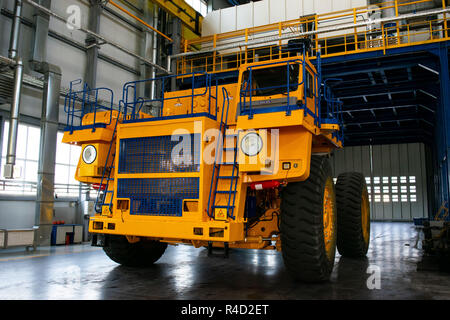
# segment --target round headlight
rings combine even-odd
[[[87,164],[91,164],[92,163],[96,160],[97,154],[96,148],[92,145],[89,145],[85,147],[83,151],[82,156],[83,161]]]
[[[241,142],[241,148],[244,153],[248,156],[255,156],[262,150],[263,146],[263,142],[261,137],[256,133],[252,132],[245,135]]]

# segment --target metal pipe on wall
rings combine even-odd
[[[6,161],[3,172],[6,179],[12,179],[15,177],[20,175],[20,168],[16,168],[16,151],[18,130],[20,110],[21,95],[23,79],[23,62],[18,56],[18,47],[20,35],[22,8],[23,4],[21,0],[16,0],[15,4],[14,15],[11,33],[9,52],[9,58],[16,61],[14,75],[14,85],[13,98],[11,103],[10,116],[10,123],[8,135],[8,139]]]
[[[14,15],[11,33],[10,37],[9,52],[9,58],[12,59],[16,59],[18,55],[18,48],[21,26],[21,19],[23,3],[22,0],[16,0],[15,2]]]
[[[39,63],[46,60],[47,39],[49,31],[49,16],[38,10],[36,8],[33,17],[34,25],[33,32],[33,36],[31,56],[31,60],[32,64]],[[43,6],[47,8],[51,8],[51,0],[39,0],[39,3]],[[33,69],[35,67],[32,65]]]
[[[98,40],[104,44],[108,44],[133,57],[153,67],[158,69],[166,74],[170,73],[168,70],[158,65],[153,63],[147,59],[146,59],[116,43],[96,33],[82,27],[78,29],[85,33],[94,37]],[[46,8],[31,0],[26,0],[24,1],[36,8],[61,21],[65,23],[68,23],[67,19]]]
[[[13,98],[11,103],[10,116],[9,120],[10,122],[9,128],[7,149],[6,162],[4,169],[4,177],[7,179],[13,179],[16,174],[15,170],[17,137],[18,131],[20,108],[21,94],[23,79],[23,64],[20,58],[16,63],[14,77],[14,85]]]
[[[152,42],[153,40],[152,49],[152,60],[155,64],[159,63],[157,62],[158,56],[158,38],[154,36],[153,35]],[[158,23],[159,19],[158,12],[158,7],[155,3],[153,6],[153,26],[154,28],[158,28]],[[151,99],[153,100],[157,98],[156,95],[156,86],[155,82],[152,82],[151,87]],[[151,72],[151,77],[152,79],[156,78],[156,69],[152,67]]]
[[[50,245],[50,241],[54,207],[54,185],[55,169],[56,151],[58,127],[59,113],[59,102],[61,83],[61,71],[59,67],[46,63],[40,63],[40,72],[44,74],[44,87],[41,120],[41,128],[40,147],[38,169],[37,192],[35,215],[35,226],[39,227],[36,240],[36,245]]]

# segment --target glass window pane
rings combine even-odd
[[[27,161],[24,175],[24,180],[28,182],[37,182],[38,162],[32,161]]]
[[[40,128],[34,127],[29,127],[28,130],[27,154],[27,160],[38,160],[39,158],[40,138]]]
[[[8,138],[9,122],[5,121],[4,124],[2,140],[2,157],[6,157],[7,149]]]
[[[81,151],[81,147],[79,146],[72,146],[74,145],[70,146],[70,165],[78,165],[78,162],[80,157]]]
[[[55,183],[60,184],[66,184],[68,183],[69,171],[69,166],[57,164],[55,167]]]
[[[19,123],[18,134],[16,152],[16,158],[19,159],[25,159],[26,150],[27,146],[27,126],[20,124]]]
[[[71,146],[67,144],[61,142],[61,138],[60,140],[59,135],[58,133],[57,145],[56,154],[56,163],[61,164],[67,164],[68,166],[70,159],[70,148]]]
[[[75,175],[77,167],[75,167],[71,166],[69,170],[69,178],[68,183],[73,185],[77,185],[80,183],[75,179]]]

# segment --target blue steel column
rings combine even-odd
[[[449,194],[450,170],[449,172],[450,164],[450,73],[448,59],[448,43],[442,43],[440,49],[433,52],[435,54],[439,57],[440,67],[439,73],[440,77],[440,99],[437,112],[437,122],[435,143],[436,143],[437,158],[439,166],[439,173],[438,171],[440,189],[439,202],[436,207],[439,208],[443,201],[447,201],[447,205],[449,205],[450,196]]]

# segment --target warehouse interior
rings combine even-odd
[[[1,300],[107,299],[275,300],[296,299],[449,299],[450,216],[448,212],[450,197],[450,54],[450,2],[446,0],[314,0],[113,0],[0,0],[0,268],[0,296]],[[75,180],[82,150],[80,146],[63,143],[64,134],[72,129],[69,100],[72,93],[83,88],[100,88],[95,99],[110,103],[112,109],[120,107],[125,84],[172,74],[183,75],[200,72],[216,75],[226,84],[237,82],[240,65],[282,57],[281,46],[297,38],[308,38],[311,44],[308,54],[314,66],[321,69],[321,79],[329,82],[334,96],[342,105],[336,115],[343,123],[343,148],[334,151],[330,159],[334,177],[351,170],[364,174],[370,202],[370,245],[366,258],[352,259],[337,254],[329,282],[315,284],[294,282],[286,273],[281,253],[276,251],[231,249],[227,259],[206,249],[180,245],[169,246],[164,256],[150,268],[133,268],[120,265],[108,259],[100,247],[91,246],[92,235],[89,231],[89,220],[94,214],[100,187]],[[161,92],[194,86],[193,79],[174,76],[161,87],[154,83],[141,82],[136,90],[142,96],[157,98]],[[436,235],[429,230],[439,230],[439,240],[426,238]],[[430,241],[438,247],[425,250]],[[372,275],[380,275],[374,283]]]

